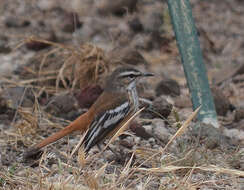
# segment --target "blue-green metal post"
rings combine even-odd
[[[190,91],[193,105],[193,109],[195,109],[201,105],[201,108],[197,118],[201,121],[205,123],[209,123],[218,128],[217,116],[214,104],[212,95],[210,90],[205,66],[203,62],[202,52],[200,46],[195,25],[189,0],[168,0],[169,11],[175,34],[185,74],[187,79],[187,83]],[[202,19],[207,19],[206,17]]]

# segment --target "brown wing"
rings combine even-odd
[[[95,108],[97,114],[95,118],[89,127],[89,129],[84,138],[83,143],[86,151],[88,152],[93,146],[98,144],[101,141],[107,137],[112,131],[116,130],[119,125],[120,127],[120,123],[128,116],[131,111],[131,108],[129,103],[128,100],[125,95],[118,94],[118,95],[109,96],[108,94],[104,94],[104,97],[101,97],[101,101],[105,101],[103,100],[106,99],[106,103],[102,103],[99,99],[94,106],[94,110]],[[101,103],[100,105],[99,107],[99,103]]]
[[[128,101],[128,94],[126,93],[109,93],[105,92],[101,94],[97,100],[92,106],[90,109],[90,112],[92,112],[97,115],[98,115],[104,112],[109,109],[114,109],[112,108],[117,107],[127,101]]]

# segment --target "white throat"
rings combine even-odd
[[[136,88],[136,81],[134,80],[133,82],[128,85],[127,90],[129,98],[130,104],[132,104],[133,108],[134,108],[134,112],[136,112],[139,108],[139,100]]]

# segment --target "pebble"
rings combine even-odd
[[[232,106],[229,100],[225,95],[220,88],[216,87],[212,87],[211,89],[214,100],[216,111],[218,115],[225,116],[227,114],[228,110],[230,110]]]
[[[103,15],[106,15],[113,14],[117,16],[122,16],[128,12],[126,11],[132,12],[136,9],[137,1],[138,0],[118,0],[114,1],[106,0],[102,0],[98,5],[98,12]]]
[[[169,95],[175,97],[175,96],[179,96],[180,94],[180,88],[179,84],[175,80],[168,78],[164,78],[164,79],[160,81],[157,85],[155,90],[156,92],[156,96],[165,95]]]
[[[45,108],[45,110],[52,114],[56,116],[62,117],[66,119],[74,119],[72,115],[68,114],[70,112],[74,110],[77,110],[78,104],[77,106],[77,102],[74,96],[70,94],[66,93],[62,94],[59,95],[55,96],[54,96],[50,99]]]
[[[169,116],[173,107],[173,105],[166,100],[163,96],[160,96],[155,99],[152,104],[151,110],[145,110],[141,115],[141,117],[146,118],[152,119],[155,118],[161,118],[163,117],[165,119]]]
[[[39,41],[33,40],[31,40],[27,42],[26,41],[25,45],[27,49],[34,51],[39,51],[47,48],[51,46],[50,44]],[[53,31],[49,31],[51,32],[47,33],[45,37],[42,37],[42,39],[53,42],[56,42],[57,41],[57,37]]]
[[[142,32],[144,29],[142,24],[139,18],[137,17],[136,17],[132,18],[132,19],[128,21],[128,24],[132,31],[136,33]]]
[[[169,138],[172,135],[168,132],[170,131],[166,128],[165,123],[163,120],[159,119],[154,119],[152,123],[153,123],[154,126],[153,131],[154,135],[162,141],[165,142],[167,142]]]
[[[11,52],[11,48],[9,46],[8,42],[8,38],[5,36],[0,36],[0,53],[3,54],[7,54]]]
[[[147,132],[151,134],[152,134],[152,125],[145,125],[143,126],[146,131]]]
[[[1,97],[2,101],[8,102],[7,103],[7,107],[9,108],[16,109],[20,106],[25,107],[32,107],[34,100],[34,95],[31,90],[30,88],[20,87],[14,87],[12,88],[8,88],[2,91],[2,93]]]
[[[135,133],[135,135],[142,138],[147,140],[148,139],[151,137],[151,134],[146,131],[144,127],[139,124],[134,122],[134,124],[133,122],[130,126],[131,131]]]
[[[97,99],[101,94],[103,91],[103,90],[100,86],[96,85],[90,86],[85,87],[81,90],[80,91],[76,96],[76,98],[81,109],[82,108],[89,108]]]
[[[236,108],[235,115],[235,121],[238,122],[242,120],[243,118],[244,120],[244,108],[238,108],[237,110]]]

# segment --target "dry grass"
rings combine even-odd
[[[195,110],[172,137],[169,141],[166,146],[156,149],[135,146],[135,148],[124,162],[116,163],[115,159],[112,161],[107,161],[105,148],[101,153],[92,153],[86,156],[79,142],[76,142],[77,147],[68,139],[68,145],[64,145],[58,143],[49,147],[55,153],[49,153],[46,148],[41,158],[37,163],[23,163],[21,159],[21,154],[25,148],[30,146],[44,138],[41,134],[53,133],[52,127],[59,128],[60,124],[67,123],[67,121],[49,115],[43,111],[37,100],[39,95],[44,91],[51,93],[58,93],[63,90],[72,90],[78,87],[82,87],[89,82],[95,83],[107,71],[109,66],[104,52],[100,49],[94,46],[87,44],[77,47],[67,46],[38,39],[30,38],[33,40],[44,43],[48,43],[53,46],[52,50],[43,53],[40,66],[36,68],[31,67],[25,68],[29,78],[17,81],[5,78],[6,86],[23,86],[33,89],[35,96],[35,102],[32,108],[22,108],[20,103],[19,107],[12,122],[13,129],[0,132],[0,142],[5,151],[8,156],[13,156],[17,159],[12,159],[10,163],[0,168],[0,188],[7,189],[48,189],[52,190],[87,189],[180,189],[192,190],[204,187],[211,187],[223,189],[229,189],[231,183],[238,189],[240,181],[244,176],[244,172],[226,167],[221,167],[217,165],[208,164],[202,165],[200,160],[195,160],[189,161],[195,149],[190,147],[181,154],[175,154],[174,149],[170,146],[177,144],[177,139],[182,137],[192,120],[200,109]],[[114,142],[116,138],[123,132],[127,124],[125,124],[117,134],[109,141],[108,145]],[[49,81],[56,81],[53,83]],[[134,117],[142,110],[140,110]]]
[[[117,165],[113,163],[104,162],[101,158],[105,155],[101,153],[86,157],[82,148],[79,151],[77,158],[78,162],[75,162],[75,158],[68,152],[62,154],[66,157],[62,160],[54,154],[50,154],[44,153],[38,164],[39,166],[35,168],[32,168],[21,163],[16,163],[7,168],[2,168],[0,174],[1,186],[7,189],[19,188],[24,189],[62,189],[66,190],[71,189],[133,189],[136,187],[139,189],[152,189],[152,185],[157,184],[157,189],[197,189],[203,185],[208,184],[212,185],[217,183],[224,184],[228,184],[230,179],[238,180],[238,177],[244,177],[244,172],[232,169],[218,167],[213,165],[203,166],[197,166],[196,164],[192,166],[180,166],[176,165],[172,162],[169,166],[168,162],[164,164],[159,158],[162,158],[171,152],[166,152],[170,145],[176,138],[180,138],[181,133],[189,126],[189,123],[196,114],[198,110],[196,110],[175,134],[164,148],[159,150],[147,150],[155,154],[149,156],[146,151],[142,151],[138,155],[136,149],[128,161],[122,165]],[[192,176],[199,173],[208,174],[212,173],[217,179],[209,181],[207,180],[200,180],[196,182],[192,182]],[[221,181],[217,181],[219,175],[231,176],[231,178]],[[153,165],[158,167],[145,168],[142,166],[148,163],[153,163]],[[55,163],[50,166],[51,159],[53,159]],[[109,171],[109,167],[113,167],[113,172]],[[15,138],[19,138],[22,136],[15,136]]]
[[[109,67],[109,62],[103,50],[102,49],[90,44],[83,44],[79,46],[69,45],[60,44],[45,40],[35,37],[28,37],[27,39],[17,45],[16,45],[15,49],[19,48],[27,43],[41,43],[50,45],[51,49],[38,54],[32,59],[24,66],[20,68],[21,72],[19,76],[21,80],[16,80],[5,78],[0,78],[8,84],[14,86],[25,86],[32,87],[39,90],[45,90],[50,93],[56,93],[63,89],[71,91],[78,87],[83,88],[91,84],[96,83],[107,74]]]

